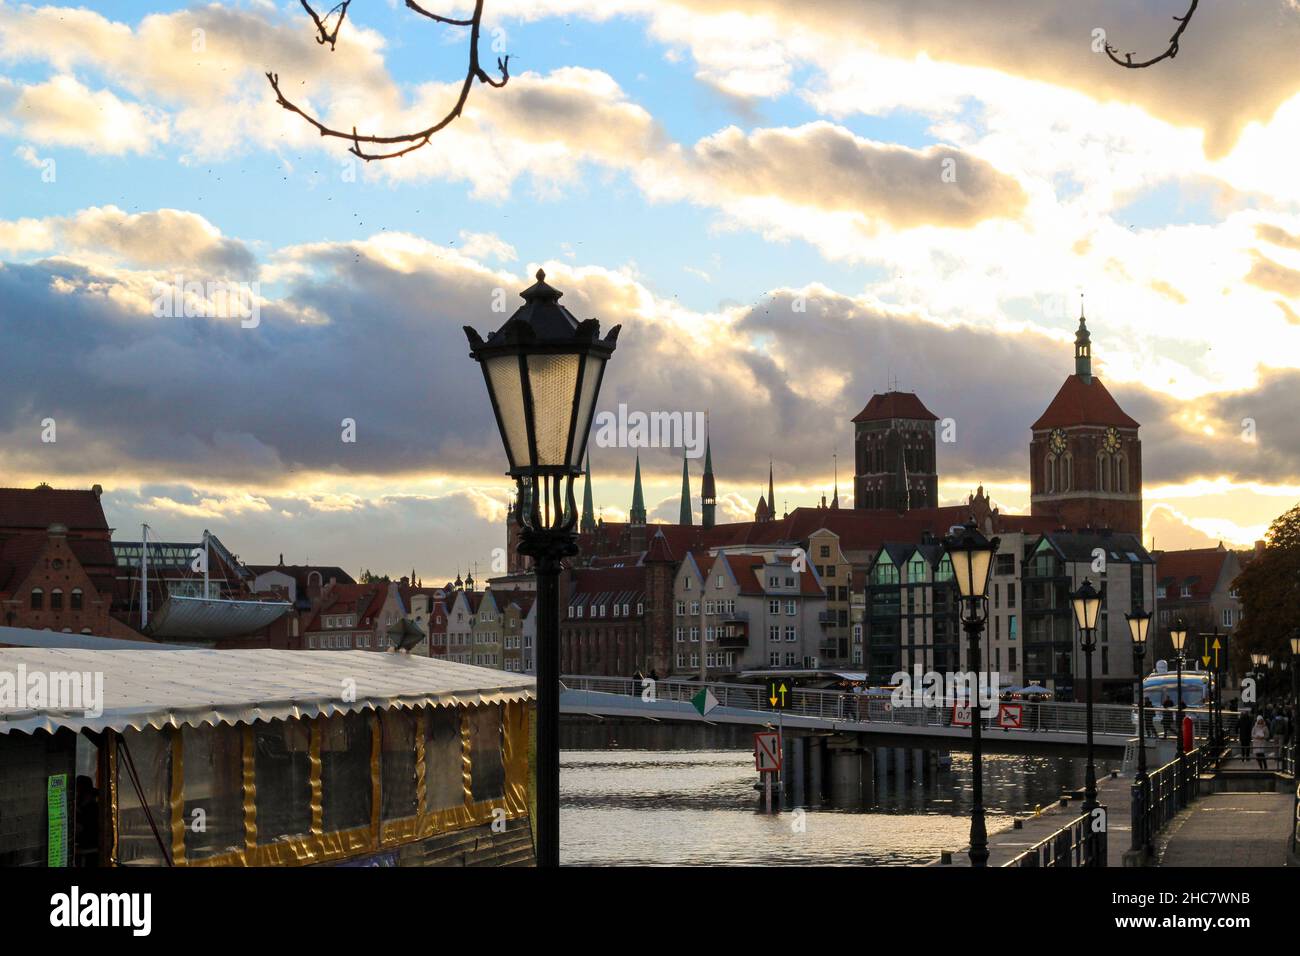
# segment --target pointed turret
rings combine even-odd
[[[834,467],[834,484],[833,495],[830,508],[834,509],[839,509],[838,494],[838,461],[837,454],[833,455]]]
[[[636,526],[644,526],[646,522],[646,512],[642,484],[641,472],[638,453],[636,458],[635,475],[633,497],[629,517],[629,524]]]
[[[593,503],[591,484],[590,456],[588,452],[584,481],[583,503],[580,527],[581,533],[593,533],[596,529],[596,524]]]
[[[1075,339],[1075,352],[1076,374],[1085,384],[1090,384],[1092,380],[1091,359],[1090,334],[1087,328],[1081,298],[1081,312],[1079,324]]]
[[[706,448],[704,470],[701,489],[702,509],[702,527],[707,529],[714,527],[716,518],[716,491],[711,456],[711,445],[706,425]]]
[[[773,468],[771,458],[769,461],[769,485],[768,489],[767,500],[771,517],[775,517],[775,501],[773,481]]]
[[[688,526],[693,525],[693,515],[689,479],[688,460],[684,453],[683,460],[681,499],[679,513],[679,525]]]

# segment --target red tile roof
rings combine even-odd
[[[896,419],[907,419],[937,421],[937,416],[930,412],[915,393],[891,391],[886,393],[873,395],[865,407],[851,421],[860,422]]]
[[[1222,572],[1223,566],[1230,553],[1221,547],[1162,552],[1157,555],[1156,578],[1158,586],[1163,587],[1171,584],[1176,588],[1168,599],[1179,600],[1183,585],[1191,588],[1191,599],[1209,600]]]
[[[338,584],[332,589],[326,602],[304,628],[304,632],[321,630],[320,619],[322,615],[329,614],[355,613],[357,618],[355,628],[373,626],[387,598],[389,585],[384,583],[373,584]],[[371,619],[369,625],[363,623],[367,618]]]
[[[1080,425],[1096,425],[1137,428],[1140,424],[1125,413],[1098,378],[1094,377],[1087,383],[1077,375],[1072,375],[1067,378],[1046,410],[1032,426],[1033,430]]]
[[[55,489],[42,485],[34,489],[0,488],[0,528],[45,529],[55,523],[64,525],[71,531],[109,531],[98,493],[93,490],[75,490]]]

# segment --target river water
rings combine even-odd
[[[668,749],[603,746],[561,752],[561,859],[567,865],[920,865],[935,861],[943,850],[963,852],[968,838],[971,801],[971,762],[968,754],[953,753],[951,769],[931,769],[877,779],[873,798],[839,806],[809,806],[802,813],[763,814],[751,750],[732,747]],[[1083,786],[1084,762],[1076,758],[996,754],[984,756],[984,793],[989,833],[1011,826],[1013,816],[1056,801],[1062,791]],[[1116,764],[1097,761],[1099,778]]]

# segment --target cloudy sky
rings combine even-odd
[[[393,0],[354,0],[334,51],[318,44],[298,0],[189,5],[147,0],[44,6],[0,2],[0,485],[104,486],[110,522],[130,536],[147,520],[159,537],[191,541],[209,527],[247,561],[315,561],[444,579],[473,564],[490,569],[509,495],[500,443],[460,326],[491,330],[540,265],[577,315],[624,325],[600,405],[709,412],[723,513],[749,515],[774,459],[779,504],[812,504],[830,487],[838,450],[842,500],[851,492],[851,415],[893,380],[956,423],[956,442],[940,446],[940,498],[956,502],[981,482],[1007,511],[1028,510],[1028,428],[1073,368],[1071,341],[1083,292],[1101,378],[1143,427],[1146,533],[1160,547],[1251,543],[1300,493],[1300,183],[1292,159],[1300,128],[1300,4],[1292,0],[1202,3],[1175,59],[1135,72],[1108,62],[1098,37],[1145,57],[1163,49],[1185,0],[986,0],[487,0],[482,61],[511,54],[507,87],[475,86],[463,117],[411,156],[367,166],[278,106],[263,74],[275,72],[286,95],[336,126],[388,134],[423,127],[449,108],[465,70],[467,31],[432,24]],[[257,326],[228,307],[208,316],[156,314],[160,283],[257,284]],[[595,499],[607,518],[625,517],[634,451],[594,449]],[[676,518],[681,458],[655,449],[642,456],[655,516]],[[342,442],[342,420],[356,421],[356,442]]]

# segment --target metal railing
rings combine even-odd
[[[1086,813],[1075,818],[1067,824],[1005,863],[1002,867],[1053,867],[1057,868],[1078,867],[1105,867],[1107,863],[1107,835],[1105,826],[1096,827],[1094,814]],[[1100,806],[1103,815],[1101,819],[1105,819],[1106,807]]]
[[[1145,787],[1139,779],[1131,785],[1131,817],[1132,849],[1152,853],[1154,836],[1168,824],[1176,814],[1199,796],[1198,777],[1217,765],[1217,756],[1213,748],[1207,745],[1190,750],[1181,758],[1176,758],[1149,774]]]
[[[823,690],[789,687],[786,698],[785,715],[817,718],[834,722],[883,724],[907,727],[952,727],[954,699],[949,696],[923,706],[894,706],[890,698]],[[1021,728],[1004,730],[998,723],[996,701],[991,714],[980,718],[986,735],[1049,733],[1086,734],[1086,703],[1041,703],[1015,702],[1021,706]],[[721,706],[776,713],[767,696],[767,685],[714,683],[660,677],[655,684],[655,700],[688,701],[707,686]],[[1094,735],[1133,737],[1136,731],[1135,708],[1129,705],[1094,704]],[[560,678],[565,689],[641,697],[644,687],[632,678],[568,675]],[[1198,711],[1193,723],[1203,731],[1208,728],[1208,715]]]

